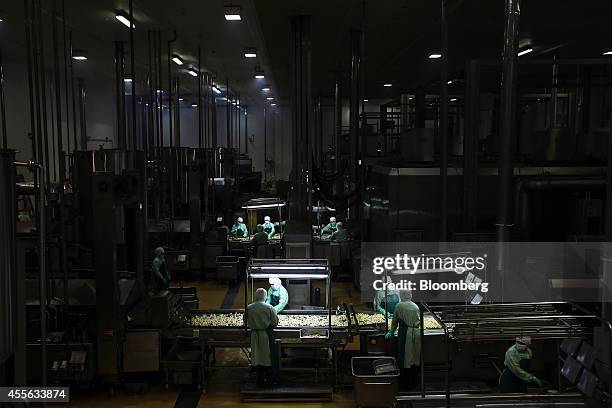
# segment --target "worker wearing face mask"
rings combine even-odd
[[[542,385],[542,381],[529,372],[532,355],[532,351],[529,347],[531,344],[531,339],[529,336],[517,337],[515,344],[506,351],[504,362],[505,367],[499,379],[499,393],[526,393],[528,384],[533,384],[539,387]]]
[[[283,287],[280,279],[275,277],[269,279],[270,289],[267,294],[266,303],[273,306],[274,310],[278,313],[282,312],[286,306],[288,302],[288,294],[287,290]]]
[[[271,219],[270,216],[265,216],[264,219],[263,229],[266,234],[267,234],[269,239],[272,239],[275,233],[275,227],[273,223],[271,223]]]
[[[246,315],[246,321],[247,325],[251,330],[251,365],[256,372],[257,376],[257,387],[263,387],[272,383],[271,369],[276,359],[274,339],[274,329],[278,324],[278,317],[273,307],[264,302],[267,296],[266,289],[260,288],[255,291],[254,298],[255,302],[248,305]]]
[[[165,258],[165,250],[161,247],[157,247],[154,251],[155,256],[152,262],[152,270],[155,282],[155,285],[158,292],[160,291],[167,290],[171,279],[169,271],[167,270]]]
[[[347,231],[343,228],[343,224],[341,222],[337,222],[336,225],[336,231],[331,234],[330,239],[331,241],[338,242],[343,242],[347,240],[348,236]]]
[[[401,300],[399,290],[392,290],[387,287],[387,290],[381,289],[376,291],[373,301],[373,309],[383,315],[387,314],[391,318],[397,305]],[[392,279],[388,275],[386,281],[387,285],[392,283]]]
[[[329,220],[330,221],[326,226],[322,228],[321,233],[321,235],[331,234],[336,231],[337,227],[336,218],[332,216]]]
[[[392,326],[385,336],[386,340],[392,338],[396,330],[398,330],[396,350],[396,356],[398,364],[401,368],[400,381],[402,387],[406,389],[411,389],[417,386],[420,363],[421,344],[420,331],[420,311],[418,306],[410,300],[398,303],[393,313]]]
[[[248,230],[244,222],[242,217],[238,217],[235,224],[233,225],[230,233],[232,236],[243,237],[248,237]]]

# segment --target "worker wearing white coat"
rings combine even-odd
[[[398,303],[393,314],[392,326],[385,336],[386,339],[390,339],[394,334],[397,329],[398,331],[396,350],[398,365],[402,368],[400,377],[401,385],[405,388],[412,388],[417,385],[420,362],[421,347],[420,328],[420,311],[418,306],[410,300]]]
[[[270,289],[267,294],[266,303],[272,306],[277,313],[281,313],[287,305],[288,301],[288,294],[287,290],[283,287],[280,279],[276,277],[272,277],[268,279],[270,284]]]
[[[270,216],[265,216],[264,218],[263,231],[267,234],[269,239],[272,239],[275,233],[275,227],[271,220]]]
[[[274,329],[278,324],[278,317],[274,309],[269,305],[264,302],[267,296],[266,289],[260,288],[256,290],[254,297],[255,302],[248,305],[246,315],[247,325],[251,330],[251,365],[257,373],[257,386],[262,387],[267,385],[272,381],[271,368],[274,364],[276,360],[276,356],[274,340]]]

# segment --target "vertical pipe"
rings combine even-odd
[[[65,8],[65,0],[62,0],[62,16],[63,28],[62,26],[63,34],[63,46],[64,56],[63,54],[64,66],[65,101],[66,119],[66,138],[67,146],[66,150],[68,153],[71,152],[70,139],[70,124],[69,101],[69,93],[68,70],[68,59],[67,36],[67,30]]]
[[[42,126],[44,161],[46,182],[45,185],[48,185],[50,176],[49,167],[49,149],[48,136],[47,113],[46,83],[45,66],[45,48],[43,38],[44,37],[43,30],[44,28],[42,18],[42,8],[39,0],[37,4],[38,41],[40,53],[40,67],[39,65],[40,74],[42,117]]]
[[[63,293],[64,315],[68,304],[68,291],[67,293],[68,279],[67,250],[66,239],[64,201],[64,182],[66,178],[65,169],[65,161],[63,147],[62,122],[61,115],[61,86],[59,74],[60,70],[58,43],[58,33],[57,20],[59,16],[57,8],[57,0],[53,0],[52,26],[53,34],[53,48],[55,90],[55,101],[57,120],[56,118],[57,134],[57,142],[59,179],[58,198],[60,209],[59,213],[60,231],[60,263],[63,274]]]
[[[41,384],[43,387],[47,385],[47,348],[46,339],[47,335],[46,318],[47,289],[46,260],[46,226],[45,228],[46,219],[45,215],[46,209],[45,191],[46,191],[45,183],[44,166],[39,165],[36,167],[39,183],[38,193],[39,207],[38,227],[39,233],[39,260],[39,299],[41,346]]]
[[[73,61],[72,54],[73,56],[72,37],[72,29],[69,32],[69,49],[70,53],[69,58],[70,62],[71,92],[70,90],[72,101],[72,106],[73,128],[73,141],[74,151],[78,150],[77,133],[77,127],[76,104],[76,99],[74,95],[75,91],[74,80],[74,70]]]
[[[203,147],[203,140],[202,117],[202,88],[201,90],[202,85],[201,64],[201,47],[198,47],[198,78],[197,82],[198,90],[198,106],[197,104],[198,110],[198,145],[200,149]]]
[[[115,41],[115,81],[116,93],[117,137],[117,147],[123,151],[125,148],[125,136],[123,124],[124,123],[123,118],[125,111],[123,104],[123,100],[124,94],[122,84],[123,80],[121,72],[121,67],[122,59],[120,46],[121,42],[119,41]]]
[[[264,142],[264,158],[263,162],[264,170],[264,180],[267,180],[267,122],[266,118],[267,114],[267,108],[268,107],[264,106],[263,113],[263,118]]]
[[[171,60],[172,56],[172,43],[176,41],[177,37],[176,30],[174,30],[172,39],[168,41],[167,46],[167,60],[168,82],[168,108],[169,116],[168,114],[169,132],[169,136],[170,146],[174,146],[175,144],[174,140],[173,127],[172,102],[172,90],[173,86],[172,81]]]
[[[440,160],[441,193],[440,200],[440,240],[445,243],[448,239],[448,176],[447,178],[449,149],[448,142],[448,87],[447,83],[448,69],[448,32],[446,17],[446,0],[440,0],[441,8],[441,50],[442,58],[440,64],[440,106],[439,135],[441,143]]]
[[[520,9],[518,0],[505,0],[505,19],[501,86],[500,127],[500,152],[498,172],[499,176],[498,209],[497,226],[498,255],[497,272],[501,278],[501,298],[503,302],[505,262],[504,243],[508,241],[510,237],[512,206],[513,201],[511,195],[513,190],[512,185],[513,173],[512,148],[514,141],[515,94],[516,90],[518,36]]]
[[[342,110],[341,87],[341,72],[339,69],[336,73],[334,100],[335,106],[335,130],[332,141],[332,145],[333,149],[336,154],[336,166],[335,170],[338,170],[337,166],[338,162],[338,140],[340,139],[342,131]]]
[[[162,61],[162,50],[161,35],[161,31],[158,30],[157,35],[158,35],[157,48],[157,65],[158,69],[157,73],[158,93],[158,105],[159,127],[160,135],[159,133],[160,146],[160,161],[162,158],[162,152],[164,144],[164,138],[163,115],[163,87],[162,80],[163,76]]]
[[[353,30],[350,35],[351,47],[351,83],[350,106],[350,118],[349,122],[350,134],[350,161],[352,168],[352,174],[353,180],[357,179],[357,165],[359,157],[359,145],[358,141],[359,137],[359,93],[360,83],[359,79],[360,73],[360,54],[361,48],[360,44],[361,34],[359,31]]]
[[[32,44],[33,68],[34,88],[34,92],[36,104],[35,110],[36,124],[36,156],[39,163],[43,163],[44,156],[43,151],[42,124],[42,120],[41,116],[42,112],[41,105],[39,68],[38,61],[38,52],[39,52],[36,17],[36,0],[32,0],[31,6],[31,13],[29,17],[30,25],[32,32]]]
[[[232,147],[231,140],[231,133],[230,128],[231,124],[230,117],[230,96],[229,79],[226,79],[226,146],[228,149]]]
[[[558,72],[559,66],[555,62],[552,67],[552,76],[551,99],[551,109],[550,128],[557,128],[558,97],[557,99],[558,91],[557,87],[558,83]],[[558,57],[557,51],[553,55],[553,60],[556,61]]]
[[[79,107],[80,115],[80,145],[82,150],[87,150],[87,136],[86,113],[85,105],[86,101],[86,92],[83,78],[78,78]]]
[[[477,227],[477,200],[478,196],[477,192],[478,176],[478,151],[480,112],[479,102],[480,98],[480,66],[478,60],[471,60],[466,63],[465,73],[465,111],[463,155],[463,230],[467,232],[475,232]]]
[[[244,138],[245,150],[245,154],[248,155],[248,107],[246,104],[244,107]]]
[[[136,81],[137,83],[135,60],[135,55],[134,32],[135,28],[133,12],[133,0],[129,0],[130,33],[130,56],[131,78],[132,79],[131,86],[131,109],[132,131],[132,136],[133,150],[136,150],[136,142],[137,138],[136,135],[137,131],[136,122],[136,100],[137,90]]]
[[[175,116],[176,114],[175,120],[176,124],[175,129],[175,146],[180,148],[181,144],[181,135],[180,116],[181,112],[180,95],[180,81],[177,76],[175,79],[175,87],[176,101]]]
[[[0,116],[2,132],[3,137],[2,142],[3,149],[7,149],[8,143],[7,129],[6,122],[5,104],[4,93],[4,78],[3,65],[2,54],[0,50]]]
[[[24,0],[24,22],[25,28],[26,48],[27,60],[28,82],[30,118],[30,131],[32,139],[31,144],[32,152],[31,157],[36,160],[38,156],[37,154],[36,143],[38,138],[38,134],[36,131],[36,126],[34,112],[34,98],[33,77],[32,54],[31,31],[31,21],[28,0]],[[35,178],[34,183],[38,182]]]

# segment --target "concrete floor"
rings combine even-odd
[[[327,407],[346,408],[355,406],[351,390],[334,393],[334,402],[319,403],[241,403],[239,390],[248,376],[248,364],[246,358],[236,349],[218,349],[217,354],[217,364],[223,365],[241,366],[245,368],[216,370],[211,375],[206,392],[201,397],[198,407],[249,407],[284,408],[290,406],[294,408],[306,407],[311,408]],[[180,392],[180,387],[172,387],[167,390],[160,385],[154,384],[145,395],[131,395],[123,390],[118,390],[116,395],[110,398],[105,390],[85,392],[73,392],[69,406],[74,407],[92,408],[103,407],[132,408],[141,407],[153,408],[160,407],[173,407]],[[183,282],[183,286],[194,286],[198,289],[199,305],[200,309],[216,309],[221,307],[225,298],[230,285],[216,282],[190,281]],[[360,293],[350,282],[334,282],[332,289],[332,304],[353,303],[358,310],[365,310],[371,308],[371,304],[361,302]],[[244,284],[242,282],[231,308],[239,309],[244,307]],[[357,341],[349,345],[348,349],[358,349],[359,345]]]

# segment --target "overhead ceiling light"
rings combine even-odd
[[[604,56],[608,56],[612,55],[612,50],[608,50],[610,51],[604,51],[603,54]]]
[[[274,98],[272,97],[268,97],[265,99],[270,100],[274,100]]]
[[[189,68],[187,71],[188,74],[194,77],[197,77],[198,75],[198,73],[196,69],[194,68]]]
[[[193,102],[191,106],[194,107],[198,107],[198,105],[194,103]]]
[[[183,98],[178,98],[178,101],[183,101]]]
[[[221,94],[222,93],[220,89],[215,86],[212,87],[213,92],[217,94]]]
[[[449,85],[451,85],[453,82],[453,80],[448,80],[447,83]]]
[[[132,78],[124,78],[124,82],[130,83],[132,82]]]
[[[270,106],[276,106],[276,103],[271,103]]]
[[[384,83],[384,85],[382,86],[387,87],[392,87],[392,83]]]
[[[177,55],[175,53],[172,57],[172,61],[173,61],[178,65],[180,66],[184,64],[183,60]]]
[[[453,102],[457,101],[457,98],[451,98],[450,101]]]
[[[117,9],[115,18],[118,20],[127,27],[130,28],[130,26],[135,29],[135,25],[134,23],[130,24],[130,19],[128,15],[124,12]]]
[[[269,92],[271,89],[269,87],[265,87],[261,89],[263,90],[261,91],[265,92]]]
[[[263,73],[259,73],[261,74],[255,74],[255,78],[258,79],[264,79],[265,77]]]
[[[367,99],[363,99],[363,102],[367,102],[370,100]]]
[[[528,48],[523,50],[519,52],[518,51],[518,55],[519,57],[530,53],[534,50],[532,48]]]
[[[240,21],[241,19],[241,11],[240,6],[235,6],[229,5],[224,7],[224,14],[226,21]]]
[[[254,48],[247,48],[246,50],[245,48],[244,56],[247,58],[256,58],[257,56],[256,49]]]
[[[428,58],[431,59],[438,59],[442,57],[442,54],[438,53],[431,53]]]
[[[81,50],[73,50],[72,54],[72,58],[75,60],[80,61],[87,60],[87,54],[85,51]]]
[[[156,90],[156,93],[160,94],[158,93],[163,93],[163,90],[158,90],[160,89]]]

